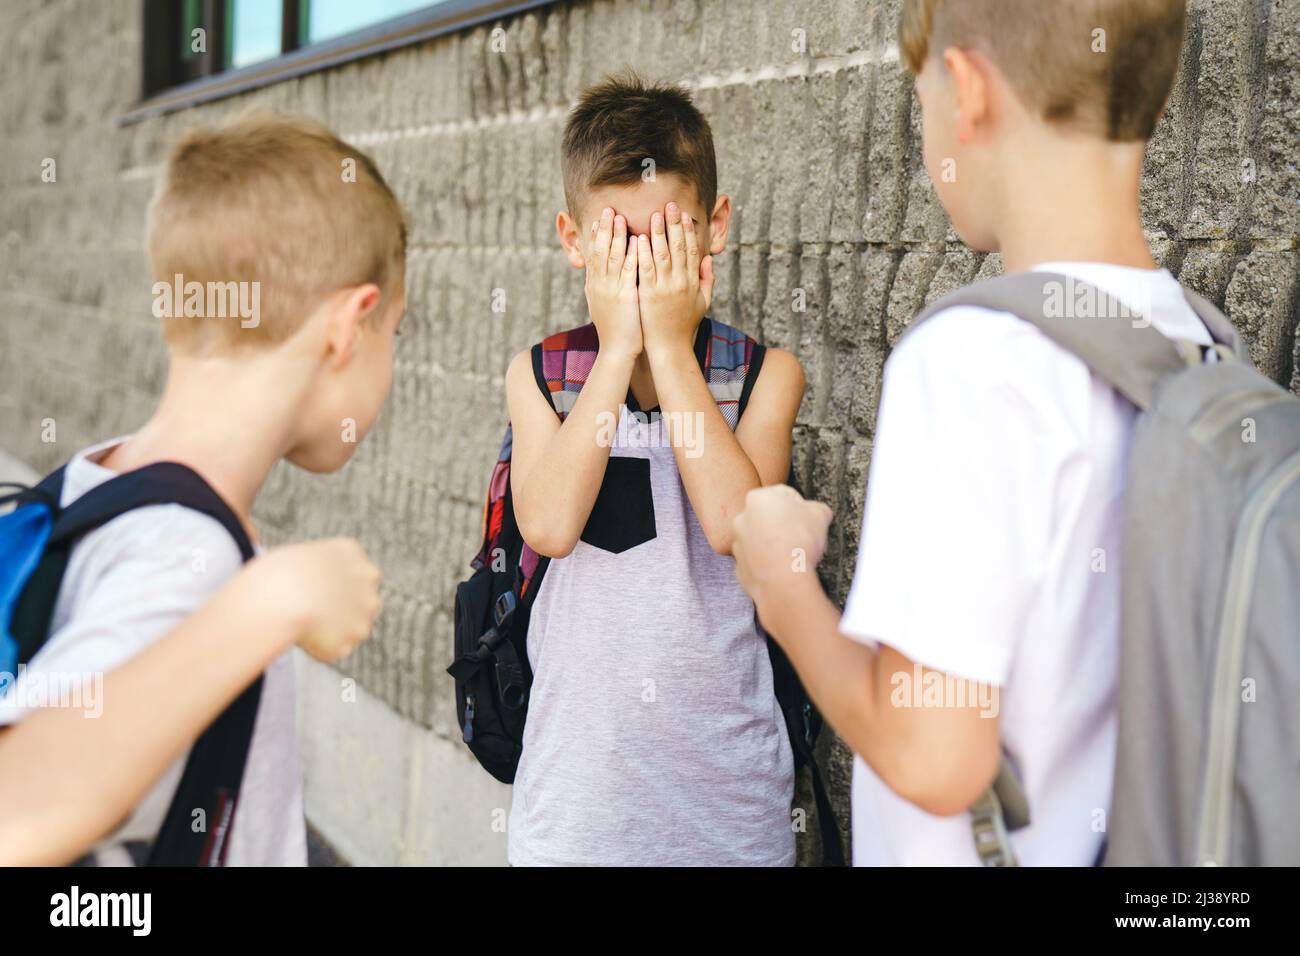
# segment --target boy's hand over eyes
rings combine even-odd
[[[636,236],[628,237],[626,218],[605,207],[599,221],[592,224],[589,236],[589,250],[586,260],[585,290],[591,317],[596,326],[602,352],[608,350],[636,356],[640,354],[643,346],[642,332],[638,306]]]
[[[689,214],[684,214],[676,203],[668,203],[666,214],[657,211],[652,215],[650,241],[642,241],[638,247],[638,266],[642,329],[647,348],[678,347],[692,348],[696,327],[710,308],[714,281],[712,255],[701,258],[698,236]]]

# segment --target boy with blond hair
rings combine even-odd
[[[990,788],[1005,752],[1031,807],[1031,823],[1010,835],[1010,851],[1024,864],[1092,865],[1104,845],[1097,814],[1109,806],[1116,752],[1120,574],[1094,573],[1088,562],[1098,549],[1118,556],[1125,457],[1138,410],[1123,395],[1035,326],[1006,311],[957,304],[931,316],[895,348],[886,368],[856,575],[842,616],[810,575],[790,572],[791,549],[821,556],[831,511],[780,486],[751,494],[735,531],[738,571],[768,629],[783,643],[819,707],[857,755],[852,792],[855,864],[978,864],[968,809]],[[1212,339],[1173,277],[1154,263],[1141,226],[1139,190],[1144,153],[1175,79],[1184,31],[1184,0],[905,0],[900,45],[922,106],[925,164],[960,237],[977,251],[998,252],[1007,273],[1046,272],[1096,287],[1171,338],[1209,345]],[[911,686],[964,688],[965,696],[931,707]]]
[[[45,609],[49,622],[18,658],[27,670],[11,690],[22,701],[23,682],[43,673],[112,672],[170,631],[230,579],[254,550],[253,504],[272,467],[283,458],[311,472],[333,472],[346,463],[375,421],[391,385],[395,334],[404,312],[405,226],[397,200],[370,159],[311,120],[258,112],[184,135],[167,162],[150,210],[148,244],[156,293],[170,362],[167,383],[154,415],[133,434],[85,448],[42,485],[65,514],[127,476],[161,476],[212,502],[206,513],[166,502],[136,507],[74,539],[63,553],[66,566]],[[292,662],[286,650],[236,702],[244,728],[217,747],[224,783],[195,792],[203,768],[179,759],[94,855],[99,863],[137,862],[161,830],[186,847],[191,820],[203,822],[196,863],[305,865],[305,826],[295,727]],[[34,613],[28,587],[14,614],[17,622]],[[11,724],[25,713],[19,706],[0,708],[0,720]],[[178,682],[206,680],[203,673],[177,673]],[[231,765],[229,753],[243,747],[246,758]],[[163,291],[184,289],[183,302]],[[243,309],[229,307],[232,289]]]

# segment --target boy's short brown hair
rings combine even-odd
[[[1008,79],[1022,101],[1048,121],[1062,123],[1118,141],[1149,140],[1167,100],[1177,72],[1185,26],[1185,0],[905,0],[900,21],[900,49],[911,71],[920,73],[928,56],[950,47],[976,50],[990,58]]]
[[[609,77],[585,91],[566,123],[562,147],[562,169],[566,201],[571,214],[579,216],[587,191],[598,186],[632,184],[643,177],[650,159],[656,172],[677,174],[695,186],[707,214],[712,214],[717,192],[717,170],[711,127],[683,88],[669,84],[646,84],[634,73],[629,71]]]
[[[402,294],[405,271],[406,229],[400,205],[372,160],[314,120],[264,111],[242,113],[221,126],[191,129],[180,139],[168,159],[149,211],[148,246],[154,281],[171,285],[178,274],[187,283],[258,283],[260,315],[255,328],[237,320],[185,317],[179,307],[162,322],[170,346],[198,353],[281,341],[292,335],[315,306],[332,291],[373,281],[381,290],[380,316],[394,296]]]

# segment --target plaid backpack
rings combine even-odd
[[[455,679],[457,719],[465,743],[482,766],[499,781],[513,783],[521,753],[532,675],[526,648],[529,614],[549,562],[523,542],[513,510],[509,476],[513,434],[508,423],[500,453],[490,479],[485,503],[480,549],[472,561],[473,575],[457,587],[455,602],[455,659],[447,671]],[[813,750],[823,722],[781,648],[769,636],[767,640],[776,695],[786,722],[796,769],[809,765],[825,861],[829,866],[845,863],[841,839]],[[744,410],[763,361],[766,348],[738,330],[706,316],[696,336],[694,352],[725,422],[734,430]],[[595,360],[599,345],[594,324],[551,335],[532,347],[532,365],[536,382],[562,422],[572,409]]]

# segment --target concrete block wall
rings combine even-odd
[[[920,306],[949,290],[1000,269],[996,256],[973,254],[958,242],[920,166],[919,111],[895,46],[898,0],[589,0],[566,2],[227,100],[130,125],[117,122],[139,97],[143,37],[139,0],[7,0],[0,16],[0,446],[43,470],[88,442],[132,429],[146,418],[165,376],[165,360],[149,309],[149,280],[142,239],[145,206],[169,142],[179,131],[254,103],[314,115],[375,156],[407,208],[412,227],[408,321],[400,340],[394,396],[376,431],[341,474],[318,479],[283,466],[274,473],[258,510],[268,542],[339,533],[357,535],[386,571],[385,608],[376,637],[328,679],[354,678],[391,718],[425,734],[419,746],[457,748],[449,677],[451,592],[475,546],[484,486],[505,423],[501,380],[509,357],[547,332],[583,322],[581,278],[557,253],[552,223],[561,202],[557,147],[566,111],[584,86],[625,65],[688,84],[715,128],[722,187],[737,203],[731,249],[719,260],[719,316],[801,356],[810,381],[796,436],[799,482],[838,512],[823,578],[838,599],[852,576],[883,363]],[[1174,98],[1150,151],[1143,197],[1147,229],[1160,259],[1192,287],[1228,308],[1266,373],[1300,392],[1297,145],[1300,126],[1300,5],[1292,0],[1191,0],[1185,55]],[[446,855],[404,852],[401,833],[430,832],[404,787],[372,782],[371,813],[413,817],[386,828],[349,820],[362,803],[318,800],[324,832],[338,847],[374,861],[490,858],[500,848]],[[452,808],[462,787],[488,802],[505,796],[465,781],[479,770],[440,755],[442,797]],[[329,754],[329,722],[355,719],[313,702],[310,752]],[[848,756],[828,740],[837,809],[847,827]],[[57,183],[40,180],[46,157],[57,162]],[[505,314],[490,309],[495,289],[506,290]],[[503,53],[487,42],[496,26],[505,31]],[[56,443],[41,441],[47,419],[56,423]],[[792,309],[796,289],[806,297],[806,312]],[[335,776],[362,772],[336,762]]]

